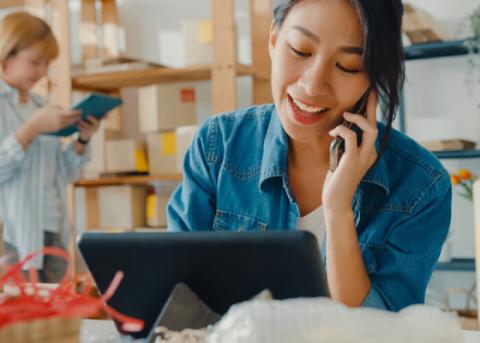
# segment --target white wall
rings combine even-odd
[[[453,138],[465,138],[470,139],[480,144],[480,63],[473,74],[467,67],[468,57],[450,57],[431,60],[424,60],[407,62],[407,81],[405,89],[407,133],[418,139]],[[464,38],[470,35],[469,27],[466,23],[468,15],[480,4],[479,0],[462,0],[458,1],[444,0],[410,0],[411,3],[426,10],[441,21],[451,34],[456,38]],[[453,202],[453,214],[450,241],[452,245],[452,253],[454,257],[474,257],[474,246],[473,208],[471,204],[463,198],[454,193]],[[468,288],[475,282],[473,273],[457,272],[436,272],[433,276],[430,285],[432,292],[440,297],[450,288]],[[480,160],[471,159],[467,160],[453,160],[443,161],[447,169],[453,172],[461,168],[470,168],[475,174],[480,174]],[[462,307],[465,303],[465,297],[459,296],[453,296],[452,301],[453,307]],[[473,84],[469,87],[465,86],[468,81]]]

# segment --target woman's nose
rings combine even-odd
[[[314,96],[323,95],[327,92],[330,87],[328,65],[326,62],[319,59],[305,68],[302,75],[299,80],[299,84],[304,90],[307,95],[314,97]]]

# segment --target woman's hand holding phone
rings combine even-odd
[[[349,123],[355,124],[362,132],[362,140],[360,145],[358,145],[357,133],[343,124],[338,126],[328,133],[333,137],[341,137],[344,141],[345,151],[334,172],[329,171],[325,180],[322,197],[322,202],[326,211],[340,211],[351,210],[352,202],[355,191],[362,178],[375,162],[377,158],[377,154],[375,144],[378,134],[376,117],[377,101],[377,95],[375,91],[371,91],[368,97],[366,116],[356,113],[344,113],[344,119]]]

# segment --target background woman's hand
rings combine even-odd
[[[63,108],[56,106],[44,106],[36,112],[33,115],[30,119],[26,124],[34,130],[38,134],[49,133],[54,132],[71,125],[79,121],[82,113],[78,110],[63,109]]]
[[[357,133],[341,124],[330,132],[330,136],[341,136],[345,141],[345,151],[335,172],[328,172],[324,185],[322,197],[323,206],[326,211],[341,213],[352,210],[352,201],[356,190],[360,182],[363,177],[375,162],[378,156],[376,151],[375,144],[378,134],[376,118],[377,98],[376,92],[372,91],[369,96],[367,108],[366,117],[359,114],[344,113],[344,119],[357,125],[363,133],[361,145],[357,146]]]
[[[88,116],[86,120],[82,120],[77,123],[77,127],[78,127],[80,131],[79,136],[82,140],[86,141],[90,141],[89,140],[94,133],[99,129],[100,121],[100,120],[95,117],[90,115],[91,116]]]

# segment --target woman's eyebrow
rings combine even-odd
[[[309,30],[304,27],[297,25],[296,25],[292,27],[292,28],[302,33],[310,39],[316,42],[316,43],[320,43],[320,41],[319,37]]]
[[[310,39],[317,43],[317,44],[320,43],[320,38],[315,34],[306,28],[302,26],[298,25],[296,25],[292,27],[292,28],[300,32]],[[354,54],[361,55],[363,54],[363,49],[359,47],[351,46],[344,46],[339,48],[340,51],[344,53]]]

